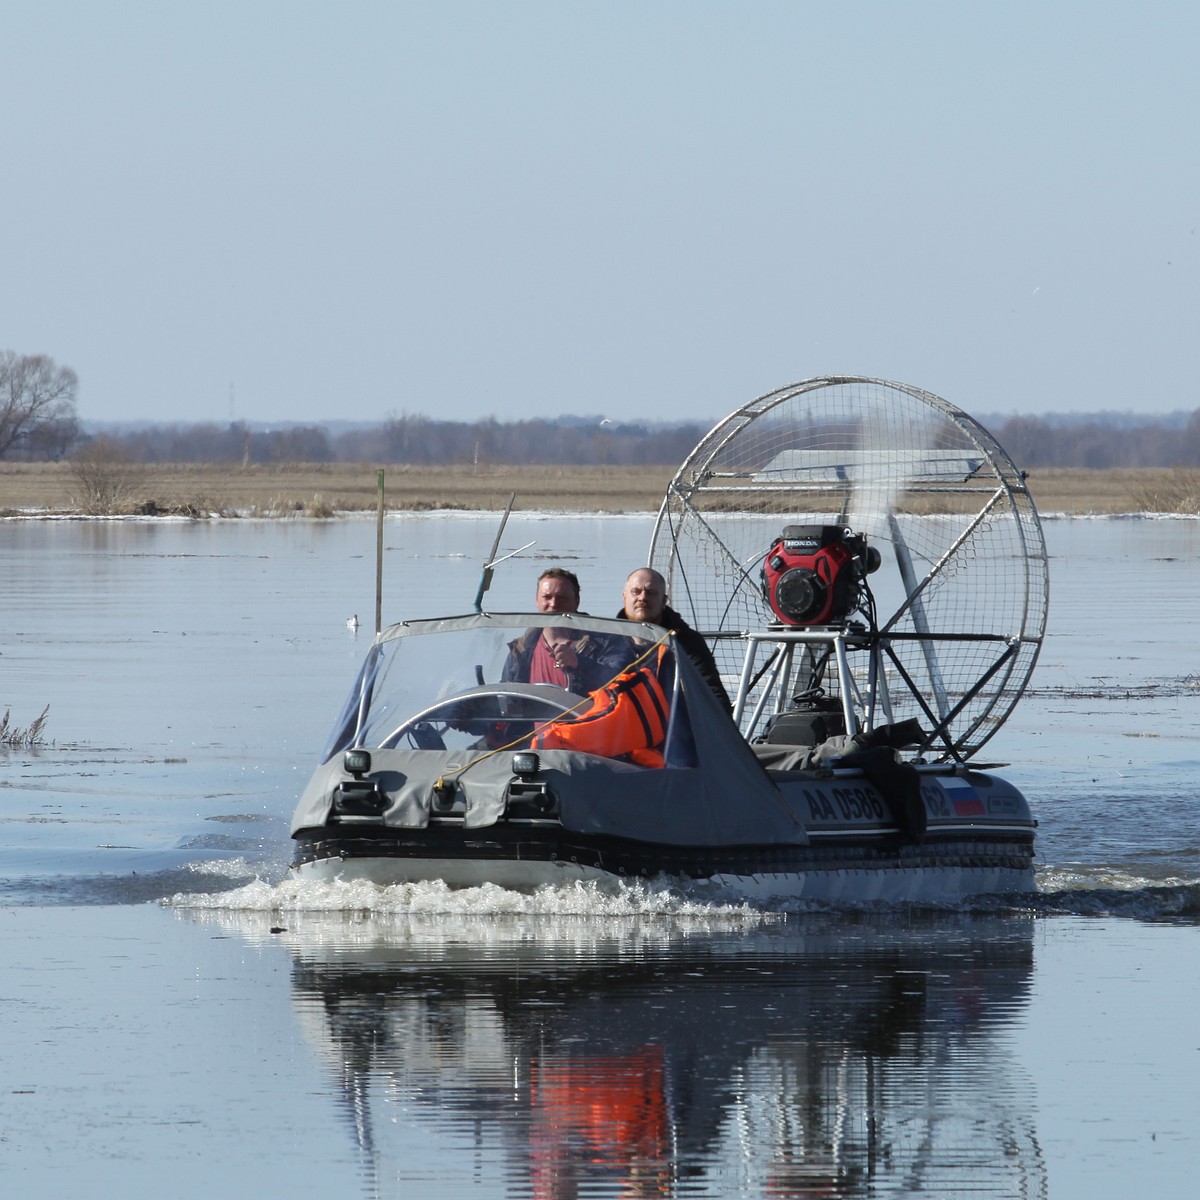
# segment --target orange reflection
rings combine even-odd
[[[534,1200],[569,1200],[577,1195],[581,1165],[608,1169],[623,1181],[623,1197],[652,1197],[669,1195],[669,1133],[663,1048],[655,1045],[627,1055],[542,1058],[531,1062],[531,1181]]]

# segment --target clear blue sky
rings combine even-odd
[[[0,349],[47,354],[80,373],[79,411],[86,420],[371,419],[405,411],[459,419],[597,413],[613,418],[716,418],[775,386],[830,373],[875,375],[925,387],[977,414],[1124,411],[1152,414],[1200,408],[1195,361],[1200,321],[1200,4],[1095,0],[916,2],[405,2],[401,0],[6,0],[0,7]]]

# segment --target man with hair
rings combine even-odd
[[[568,627],[533,627],[509,644],[509,653],[502,672],[501,680],[554,684],[581,696],[605,685],[621,669],[622,663],[613,659],[613,647],[593,634],[580,634]],[[581,592],[578,577],[565,567],[551,567],[538,576],[535,594],[536,610],[543,613],[573,613],[579,611]]]

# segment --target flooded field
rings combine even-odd
[[[6,1020],[0,1170],[31,1197],[162,1187],[175,1196],[283,1196],[301,1189],[374,1196],[1120,1196],[1140,1187],[1159,1197],[1191,1196],[1200,1104],[1190,1011],[1200,975],[1200,835],[1197,824],[1200,688],[1192,609],[1200,522],[1185,520],[1051,520],[1051,626],[1030,694],[987,750],[1029,797],[1039,819],[1039,896],[1027,904],[949,912],[758,910],[643,885],[611,899],[580,888],[539,894],[299,885],[287,877],[289,815],[369,641],[374,605],[374,521],[0,521],[5,619],[0,637],[0,709],[25,726],[49,705],[44,747],[0,750],[0,914],[7,946],[0,987]],[[580,574],[589,612],[615,612],[625,572],[645,559],[650,517],[531,517],[510,520],[505,545],[537,544],[498,571],[489,599],[498,610],[527,607],[538,570],[558,561]],[[470,610],[496,516],[413,514],[387,520],[384,620]]]

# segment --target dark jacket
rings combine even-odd
[[[569,680],[569,690],[578,695],[585,695],[606,685],[625,665],[623,656],[611,642],[595,634],[585,634],[571,644],[580,662],[574,670],[564,670]],[[532,657],[538,641],[544,630],[540,627],[533,627],[509,643],[509,652],[500,678],[505,681],[528,682]]]
[[[732,703],[723,684],[715,659],[703,636],[688,625],[681,615],[666,605],[659,625],[673,633],[680,648],[689,655],[714,694],[727,710],[732,711]],[[617,614],[617,618],[623,620],[629,619],[623,607]]]

